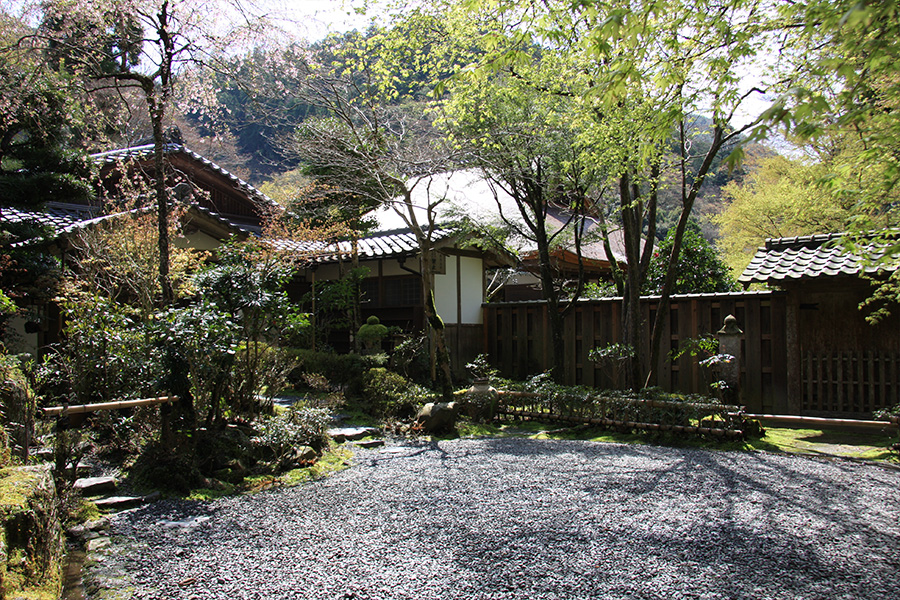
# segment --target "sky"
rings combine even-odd
[[[355,29],[364,29],[379,11],[379,6],[385,2],[361,0],[274,0],[270,3],[274,9],[285,14],[296,26],[298,35],[310,41],[318,40],[330,33],[349,31]],[[368,7],[368,15],[362,11]]]

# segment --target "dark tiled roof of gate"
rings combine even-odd
[[[403,256],[413,256],[419,252],[418,244],[415,235],[407,229],[372,233],[365,238],[358,240],[358,252],[360,260],[383,258],[397,258]],[[311,261],[318,263],[328,263],[351,259],[352,254],[352,241],[342,241],[335,243],[307,242],[278,240],[273,243],[280,250],[297,252],[300,258],[309,257]],[[448,228],[436,228],[431,240],[436,243],[450,238],[454,233]]]
[[[846,234],[836,233],[830,234],[784,238],[768,239],[765,246],[758,249],[754,257],[739,278],[739,282],[746,284],[753,283],[774,283],[828,277],[844,277],[857,276],[862,273],[874,273],[880,268],[869,263],[873,260],[881,260],[885,254],[885,244],[868,244],[862,243],[861,252],[855,253],[840,245]],[[900,239],[900,231],[881,234],[896,244]],[[888,270],[900,269],[900,255],[895,255],[895,260],[888,263]],[[869,260],[864,260],[862,255],[866,256]]]

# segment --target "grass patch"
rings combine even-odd
[[[99,519],[104,516],[94,502],[79,498],[76,506],[68,513],[68,522],[72,524],[78,524]]]
[[[353,456],[352,450],[343,445],[337,446],[332,444],[315,463],[307,467],[295,469],[276,475],[260,475],[247,477],[239,487],[237,491],[257,491],[277,486],[292,486],[319,479],[346,468]]]
[[[678,447],[688,447],[714,450],[759,451],[853,458],[900,463],[900,457],[889,449],[890,445],[897,442],[897,430],[881,432],[860,432],[851,430],[767,428],[763,437],[741,440],[733,440],[660,432],[632,433],[594,427],[575,426],[569,427],[563,424],[537,421],[521,421],[484,424],[461,421],[457,427],[458,437],[525,437],[537,439],[583,440],[608,443],[651,444]]]
[[[750,440],[746,443],[750,450],[774,450],[782,452],[813,455],[835,456],[894,462],[899,462],[897,456],[887,448],[898,440],[895,432],[860,432],[830,429],[809,429],[767,428],[764,436],[757,440]]]

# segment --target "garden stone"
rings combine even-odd
[[[114,492],[116,488],[116,479],[113,477],[90,477],[76,480],[73,486],[76,490],[80,491],[83,496],[87,497],[100,495],[108,493]]]
[[[87,552],[93,552],[108,546],[110,545],[111,541],[109,537],[97,537],[99,538],[92,539],[87,542],[86,546]]]
[[[373,448],[380,447],[385,445],[385,441],[380,439],[375,439],[377,440],[359,441],[353,444],[361,448]]]
[[[440,402],[436,403],[428,403],[419,410],[415,417],[415,421],[421,428],[424,432],[431,433],[452,430],[455,426],[458,411],[458,404],[455,402]]]
[[[371,427],[352,427],[348,428],[338,428],[330,429],[326,432],[335,442],[340,443],[347,441],[352,441],[361,439],[364,437],[377,435],[381,432],[377,428]]]
[[[287,460],[287,466],[292,467],[298,467],[307,466],[316,460],[318,456],[317,452],[310,446],[300,446],[295,448],[292,455]]]

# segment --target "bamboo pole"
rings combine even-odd
[[[525,419],[546,420],[597,425],[607,427],[621,427],[651,431],[671,431],[681,433],[690,433],[733,438],[744,438],[744,432],[739,430],[663,424],[622,421],[604,418],[580,419],[576,417],[564,417],[543,413],[537,413],[526,411],[519,411],[512,409],[502,409],[497,413]]]
[[[689,403],[672,401],[628,398],[614,398],[612,399],[630,405],[643,405],[655,408],[672,408],[689,406],[698,410],[721,411],[726,411],[730,413],[740,413],[741,407],[734,405],[730,405],[710,403],[701,404],[697,403]],[[531,392],[509,391],[500,390],[498,393],[501,398],[505,397],[514,398],[542,398],[545,394]],[[605,402],[611,398],[601,395],[593,396],[593,398]]]
[[[61,416],[127,408],[154,405],[178,401],[178,396],[166,396],[162,397],[120,401],[78,405],[49,407],[38,410],[39,416],[46,417]]]
[[[816,417],[788,415],[756,414],[743,414],[745,418],[765,421],[774,424],[828,427],[845,427],[849,426],[862,428],[879,429],[900,425],[896,418],[889,420],[881,421]]]

